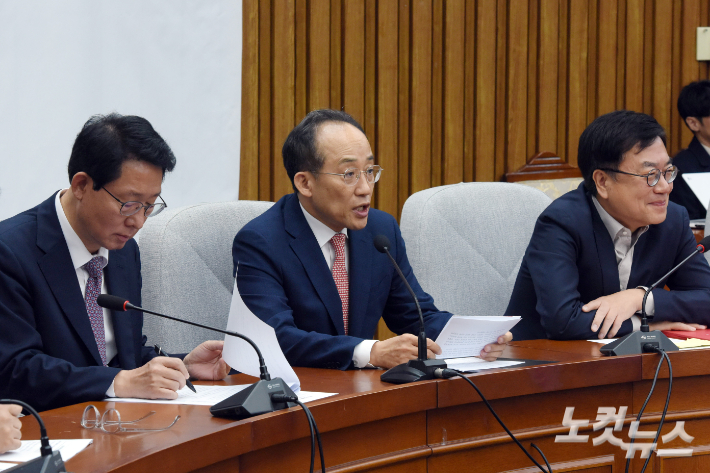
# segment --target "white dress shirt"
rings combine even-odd
[[[618,267],[620,286],[620,291],[626,290],[630,276],[633,260],[634,249],[639,237],[648,230],[648,226],[642,227],[633,232],[629,229],[625,227],[612,217],[601,205],[594,195],[592,199],[601,219],[610,235],[613,241],[616,259]],[[650,293],[646,302],[646,313],[651,316],[655,314],[655,306],[652,292]],[[639,330],[641,321],[639,317],[635,315],[631,318],[634,332]],[[645,290],[648,288],[640,287]]]
[[[346,234],[344,255],[346,271],[349,273],[349,243],[347,229],[343,228],[340,232],[335,232],[326,225],[314,217],[301,205],[300,206],[302,211],[307,222],[313,233],[322,252],[328,266],[331,271],[336,257],[335,250],[330,242],[333,236],[337,233],[341,233]],[[355,347],[353,354],[353,361],[356,368],[374,367],[369,365],[370,359],[370,354],[372,347],[378,340],[364,340]]]
[[[61,229],[67,244],[83,298],[84,296],[89,274],[82,266],[87,263],[95,256],[103,256],[108,262],[109,252],[106,248],[101,247],[96,254],[91,254],[87,249],[68,221],[61,204],[60,198],[66,191],[66,189],[57,193],[55,201],[56,210]],[[106,344],[106,360],[109,361],[117,354],[117,350],[111,316],[111,311],[103,308],[105,340]],[[102,280],[101,293],[106,295],[107,291],[106,280],[102,272]],[[106,394],[113,398],[113,382]]]

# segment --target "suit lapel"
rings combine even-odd
[[[617,293],[620,289],[620,284],[618,270],[613,242],[606,227],[602,221],[588,193],[586,196],[592,216],[592,222],[595,241],[602,279],[603,294],[606,295]]]
[[[133,312],[121,312],[111,311],[112,323],[119,362],[121,367],[135,366],[134,342],[132,332]],[[109,252],[109,262],[104,271],[104,275],[106,279],[107,293],[128,299],[130,302],[137,303],[136,301],[130,301],[131,296],[130,287],[127,282],[131,279],[131,275],[126,275],[126,257],[122,253],[113,250]]]
[[[102,362],[90,323],[85,304],[74,269],[72,260],[56,213],[54,196],[38,206],[37,227],[37,244],[46,254],[38,260],[38,264],[46,280],[49,287],[62,310],[82,341],[91,353],[97,365],[101,366]]]
[[[295,194],[288,195],[284,204],[284,226],[286,230],[293,238],[290,246],[300,261],[318,295],[325,307],[339,335],[344,335],[344,328],[342,306],[335,282],[311,229],[301,211],[298,199]]]
[[[374,249],[372,241],[372,237],[367,229],[349,232],[349,325],[349,334],[364,338],[371,338],[373,334],[362,333],[361,325],[366,319],[366,311],[368,307],[371,281],[372,253]]]

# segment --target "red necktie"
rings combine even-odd
[[[346,235],[342,233],[336,233],[330,241],[335,251],[336,257],[332,269],[333,277],[341,300],[343,316],[344,332],[347,336],[348,332],[349,300],[349,285],[348,274],[345,265],[345,256],[344,252]]]
[[[83,267],[89,274],[85,290],[85,300],[87,311],[103,365],[107,366],[103,309],[97,303],[98,296],[101,292],[102,280],[102,271],[108,262],[102,257],[98,256],[93,258],[87,263]]]

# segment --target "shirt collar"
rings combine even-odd
[[[300,207],[308,224],[317,240],[319,247],[321,248],[331,240],[336,233],[341,233],[345,234],[347,240],[347,228],[343,228],[340,232],[336,232],[310,214],[299,201]]]
[[[108,261],[109,251],[103,247],[100,248],[96,255],[92,255],[87,249],[72,227],[67,218],[61,205],[60,198],[67,189],[57,192],[55,200],[55,206],[61,229],[67,244],[74,268],[77,269],[83,266],[95,256],[102,256]]]
[[[594,195],[592,199],[601,219],[610,235],[613,241],[615,241],[617,237],[622,230],[627,230],[631,236],[633,234],[629,229],[625,227],[610,215],[601,205]],[[638,228],[633,236],[636,240],[641,235],[647,231],[649,226]]]

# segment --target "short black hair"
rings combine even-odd
[[[291,131],[286,139],[282,148],[283,163],[295,191],[297,191],[294,181],[295,174],[304,171],[315,173],[321,169],[324,163],[324,158],[318,150],[316,133],[321,125],[327,122],[343,122],[354,126],[364,134],[364,130],[354,118],[344,111],[328,109],[310,111],[303,120]]]
[[[677,107],[680,115],[684,120],[689,117],[693,117],[699,119],[710,116],[710,80],[703,80],[687,84],[680,92],[677,103]]]
[[[123,162],[130,160],[144,161],[162,169],[163,175],[173,170],[176,164],[176,159],[169,146],[146,119],[136,116],[125,116],[115,113],[105,115],[94,115],[84,125],[74,143],[68,165],[68,173],[70,182],[78,172],[85,172],[92,178],[94,190],[98,190],[108,183],[120,178]]]
[[[602,168],[618,169],[625,154],[637,147],[639,152],[653,144],[659,137],[666,145],[666,133],[662,126],[650,115],[626,110],[619,110],[598,117],[586,128],[580,137],[578,151],[578,165],[582,173],[586,189],[593,195],[596,195],[596,186],[592,176],[595,170]]]

